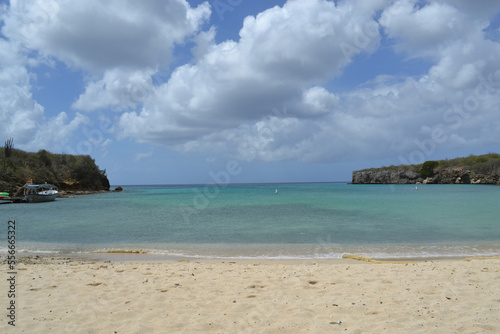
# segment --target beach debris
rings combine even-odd
[[[500,259],[500,255],[495,255],[497,256],[485,257],[472,257],[463,259],[463,261],[467,261],[480,260],[499,259]]]
[[[337,320],[339,321],[334,321],[330,322],[330,324],[335,325],[340,325],[344,322],[341,320]]]
[[[119,249],[107,249],[109,250],[105,250],[104,253],[115,254],[147,254],[148,252],[142,249]],[[97,252],[100,253],[102,252]]]
[[[407,261],[388,261],[376,260],[368,257],[364,257],[352,254],[343,254],[342,257],[344,259],[350,259],[362,261],[375,263],[377,264],[381,264],[385,263],[390,264],[406,264],[413,263],[415,262]]]
[[[265,288],[265,286],[263,285],[251,285],[247,287],[253,289],[258,288]]]
[[[93,286],[98,286],[102,284],[101,282],[95,282],[93,283],[89,283],[86,285]]]
[[[144,278],[143,283],[147,283],[148,282],[148,278]]]

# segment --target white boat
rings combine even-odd
[[[39,185],[27,185],[24,190],[24,194],[25,196],[24,201],[32,203],[35,202],[41,202],[54,201],[56,198],[58,193],[58,189],[55,185],[46,183]]]

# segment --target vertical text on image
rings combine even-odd
[[[7,318],[9,319],[8,324],[15,327],[16,315],[16,278],[17,274],[16,270],[16,229],[15,231],[16,224],[15,220],[9,220],[7,227],[7,239],[8,249],[7,262],[8,270],[7,274],[8,288],[7,295],[9,303],[7,309]]]

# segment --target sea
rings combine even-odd
[[[17,253],[59,253],[64,254],[139,253],[170,257],[240,259],[340,259],[345,254],[353,254],[379,259],[400,259],[459,258],[500,255],[500,187],[485,185],[417,185],[359,185],[340,183],[301,183],[297,184],[260,184],[133,186],[124,186],[124,191],[60,198],[52,202],[8,204],[0,205],[0,254],[8,254],[8,221],[15,221],[15,245]]]

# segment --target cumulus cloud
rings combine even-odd
[[[142,141],[172,146],[182,151],[214,151],[226,153],[243,160],[258,159],[268,161],[295,159],[307,161],[333,161],[359,155],[375,158],[407,154],[431,137],[436,128],[445,133],[446,141],[434,144],[434,149],[462,145],[494,144],[494,135],[485,135],[481,127],[491,127],[491,132],[499,126],[491,108],[498,93],[497,88],[488,90],[475,108],[475,114],[466,118],[453,109],[454,105],[466,103],[482,79],[499,68],[499,44],[484,38],[483,30],[488,22],[485,11],[476,11],[473,18],[463,9],[464,3],[430,2],[419,6],[415,1],[399,1],[386,6],[378,19],[384,32],[393,42],[394,49],[407,57],[433,59],[433,65],[418,78],[386,78],[367,86],[339,94],[327,90],[321,85],[337,75],[362,52],[369,53],[376,51],[380,44],[379,23],[374,21],[375,14],[387,3],[376,2],[369,8],[346,2],[317,1],[289,1],[282,7],[274,7],[254,17],[247,17],[240,32],[240,40],[215,44],[214,29],[202,36],[195,63],[178,67],[168,82],[158,88],[145,102],[141,112],[126,112],[119,121],[124,134]],[[457,121],[450,120],[461,116],[461,125],[457,127]]]
[[[98,1],[79,2],[77,9],[67,5],[61,6],[52,20],[55,29],[41,32],[45,39],[37,42],[41,44],[40,49],[66,62],[96,72],[100,78],[89,81],[85,91],[73,105],[73,108],[86,111],[109,108],[132,109],[143,102],[153,87],[152,76],[158,69],[167,68],[172,60],[172,52],[176,44],[183,44],[186,38],[197,32],[210,15],[209,3],[204,3],[193,9],[185,0],[153,1],[138,1],[111,1],[103,3]],[[65,21],[72,22],[76,18],[76,23],[71,23],[72,31],[61,33],[60,28],[65,25]],[[87,22],[92,16],[93,27],[89,30]],[[71,39],[72,43],[63,43],[67,39]],[[95,16],[96,9],[100,13]]]
[[[429,56],[434,55],[447,45],[449,41],[454,39],[462,33],[461,31],[464,27],[459,23],[463,18],[457,8],[451,4],[434,2],[427,4],[421,8],[417,7],[416,1],[405,0],[396,2],[382,13],[380,21],[386,32],[389,37],[397,40],[397,45],[398,50],[407,52],[410,57]]]
[[[19,45],[0,38],[0,134],[3,139],[13,138],[16,146],[23,149],[32,150],[43,148],[54,148],[61,144],[86,119],[78,114],[74,119],[70,120],[67,114],[63,112],[50,119],[46,119],[44,107],[35,100],[32,95],[31,75],[26,66],[28,59],[21,51]]]
[[[29,74],[24,66],[22,66],[23,60],[18,57],[18,48],[4,40],[0,38],[0,133],[7,138],[14,137],[21,142],[28,141],[32,133],[36,129],[37,121],[43,116],[43,107],[32,100],[30,91]]]
[[[18,0],[11,3],[8,15],[4,18],[5,25],[2,29],[3,34],[13,40],[18,41],[28,48],[51,57],[55,57],[70,65],[96,72],[119,66],[137,68],[146,67],[152,64],[167,66],[171,60],[174,43],[182,43],[186,37],[198,30],[200,26],[210,15],[209,3],[204,3],[193,9],[185,0],[169,0],[165,1],[149,0],[144,1],[122,0],[99,1],[94,0],[70,2],[66,0],[44,0],[32,1]]]
[[[380,40],[378,25],[366,9],[360,10],[344,3],[337,6],[332,2],[320,0],[308,1],[289,1],[282,7],[274,7],[254,16],[250,16],[245,19],[239,34],[239,41],[228,40],[219,44],[215,43],[213,30],[200,38],[196,62],[178,67],[172,74],[168,82],[156,88],[154,94],[146,99],[140,112],[128,112],[121,117],[120,124],[125,135],[134,137],[139,140],[160,144],[177,145],[189,142],[188,147],[198,147],[193,141],[205,140],[204,136],[227,132],[262,120],[273,115],[273,110],[286,106],[288,116],[306,119],[327,113],[338,101],[338,97],[317,85],[325,82],[334,75],[340,73],[357,53],[374,51]],[[353,52],[347,55],[339,44],[350,45]]]
[[[0,134],[5,138],[14,138],[16,147],[28,150],[36,150],[42,148],[53,149],[60,148],[61,143],[64,143],[71,134],[78,129],[79,125],[86,122],[86,118],[78,113],[71,121],[65,111],[52,118],[46,120],[44,108],[34,100],[31,94],[31,87],[27,70],[22,66],[11,66],[0,70]]]
[[[73,108],[86,111],[110,108],[126,109],[133,108],[144,101],[153,89],[152,75],[156,72],[150,69],[140,70],[134,70],[119,68],[116,68],[105,71],[101,80],[88,82],[84,93],[80,95],[79,99],[72,105]]]
[[[66,113],[62,112],[50,119],[46,119],[44,107],[35,101],[31,94],[31,87],[27,70],[22,66],[12,66],[0,70],[0,134],[6,138],[14,138],[17,147],[28,150],[36,150],[42,148],[52,149],[59,148],[61,143],[64,143],[68,136],[72,134],[78,128],[80,124],[85,123],[86,117],[77,114],[71,121]]]
[[[44,123],[40,124],[32,136],[30,141],[22,146],[29,150],[35,150],[39,148],[52,148],[58,151],[64,150],[66,142],[65,140],[77,130],[79,129],[82,124],[88,123],[88,118],[81,114],[77,113],[75,117],[70,120],[68,116],[65,112],[61,112],[56,116],[48,120]]]
[[[2,34],[6,39],[0,39],[0,82],[0,134],[9,137],[14,137],[20,148],[30,149],[55,147],[57,140],[65,139],[89,119],[77,113],[72,120],[65,111],[47,118],[45,108],[32,98],[30,79],[30,66],[37,66],[42,63],[53,65],[55,60],[64,62],[67,66],[88,71],[91,80],[87,83],[86,90],[74,104],[73,108],[87,111],[106,108],[119,109],[133,108],[143,102],[152,86],[151,76],[158,67],[167,67],[172,59],[174,44],[182,44],[186,37],[197,31],[210,15],[210,7],[206,2],[193,9],[185,0],[153,1],[89,1],[45,0],[29,1],[19,0],[3,6],[1,12]]]
[[[86,111],[116,112],[117,123],[113,128],[117,135],[186,152],[223,153],[238,159],[272,161],[292,159],[306,161],[335,161],[362,156],[373,158],[397,156],[415,160],[435,150],[495,146],[500,138],[500,124],[497,114],[500,96],[500,43],[484,33],[500,10],[498,1],[488,1],[486,6],[473,5],[468,1],[359,1],[289,0],[282,7],[276,6],[243,20],[238,39],[216,42],[217,27],[203,28],[212,12],[207,2],[193,8],[184,0],[154,1],[88,1],[69,6],[63,0],[37,1],[30,9],[21,1],[13,3],[1,32],[20,48],[36,51],[38,57],[54,58],[90,73],[85,90],[73,104],[73,108]],[[338,91],[332,79],[341,78],[349,67],[370,59],[370,55],[389,50],[405,59],[423,59],[429,66],[413,76],[395,76],[379,71],[368,82]],[[28,71],[22,64],[15,64],[1,74],[15,84],[3,93],[12,108],[13,103],[19,103],[19,110],[28,109],[30,122],[23,124],[13,119],[8,124],[27,137],[43,119],[44,108],[31,99]],[[167,80],[155,83],[153,77],[172,63],[173,49],[188,39],[196,45],[191,48],[192,58],[172,69]],[[48,121],[73,129],[86,121],[79,113],[73,121],[62,114]],[[6,55],[5,61],[14,61],[11,53]],[[9,96],[25,96],[16,102]]]

